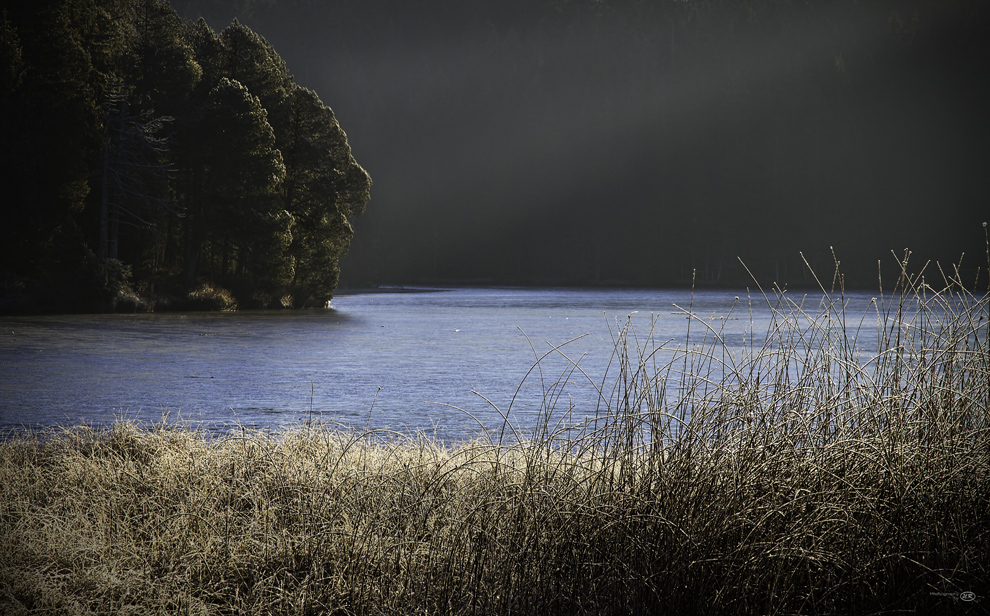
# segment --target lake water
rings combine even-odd
[[[603,402],[596,391],[614,372],[614,335],[629,318],[641,340],[653,329],[651,345],[663,347],[657,357],[663,361],[685,345],[690,323],[692,342],[701,343],[706,329],[700,321],[686,318],[687,309],[722,332],[725,353],[738,355],[762,343],[773,317],[765,299],[756,295],[748,302],[746,291],[521,289],[447,289],[341,295],[328,310],[221,313],[0,317],[0,429],[84,423],[104,425],[119,417],[154,423],[163,416],[193,422],[213,431],[239,425],[262,429],[276,429],[317,419],[350,427],[432,432],[444,438],[471,438],[482,427],[497,428],[504,422],[497,408],[523,430],[531,429],[545,406],[579,417],[592,417]],[[849,294],[849,314],[861,317],[870,306],[871,294]],[[822,296],[790,295],[815,314]],[[537,358],[566,341],[560,352],[552,352],[532,371]],[[545,394],[561,394],[545,405]],[[553,387],[564,375],[567,386]]]

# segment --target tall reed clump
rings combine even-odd
[[[566,424],[555,406],[560,388],[583,374],[574,362],[548,390],[541,425],[528,436],[487,433],[476,441],[449,445],[425,437],[376,432],[359,434],[331,426],[303,426],[277,434],[235,432],[218,438],[177,426],[118,423],[108,430],[77,428],[8,436],[0,448],[0,612],[7,614],[767,614],[986,613],[990,605],[990,340],[987,333],[988,295],[977,296],[952,276],[940,291],[908,272],[905,259],[895,292],[878,297],[868,315],[847,315],[839,278],[815,307],[792,301],[781,290],[764,297],[775,308],[771,329],[741,355],[725,350],[723,328],[687,311],[701,333],[673,353],[629,322],[615,331],[615,356],[601,383],[599,415],[581,426]]]

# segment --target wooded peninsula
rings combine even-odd
[[[0,109],[6,208],[0,247],[1,311],[102,311],[327,305],[339,281],[339,259],[353,236],[350,219],[362,213],[370,197],[371,177],[353,158],[348,141],[330,108],[312,91],[296,84],[284,61],[265,39],[236,21],[217,33],[203,20],[183,21],[169,3],[156,0],[82,2],[55,0],[43,2],[8,2],[0,16]]]

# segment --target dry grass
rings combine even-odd
[[[105,432],[81,427],[12,436],[0,443],[0,608],[3,614],[772,614],[987,613],[990,578],[990,342],[987,335],[988,296],[976,296],[950,276],[938,292],[908,272],[905,262],[895,294],[877,298],[873,314],[846,319],[839,278],[814,311],[775,291],[768,298],[777,316],[765,342],[739,358],[723,352],[720,329],[705,320],[698,323],[702,342],[662,356],[650,332],[638,336],[629,323],[615,331],[616,352],[597,419],[581,427],[559,424],[550,401],[542,424],[525,439],[487,433],[478,441],[449,445],[423,437],[306,426],[275,435],[243,432],[217,438],[186,428],[118,423]],[[582,374],[573,365],[549,391]],[[858,348],[868,330],[878,347]],[[975,592],[975,600],[950,594]]]

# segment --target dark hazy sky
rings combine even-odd
[[[987,265],[981,223],[990,217],[990,118],[990,40],[985,2],[888,2],[754,3],[758,10],[746,12],[742,3],[620,1],[605,3],[492,0],[382,0],[315,2],[297,0],[225,8],[224,2],[175,2],[184,17],[203,16],[218,31],[235,16],[270,40],[300,84],[314,89],[336,113],[357,158],[374,179],[371,204],[355,225],[356,239],[342,265],[344,285],[461,282],[505,284],[685,284],[694,270],[704,283],[737,284],[747,279],[736,258],[743,258],[762,282],[809,283],[799,251],[829,278],[834,247],[852,284],[874,286],[878,258],[892,278],[896,261],[889,253],[911,247],[918,262],[935,258],[947,265],[964,251],[967,276]]]

